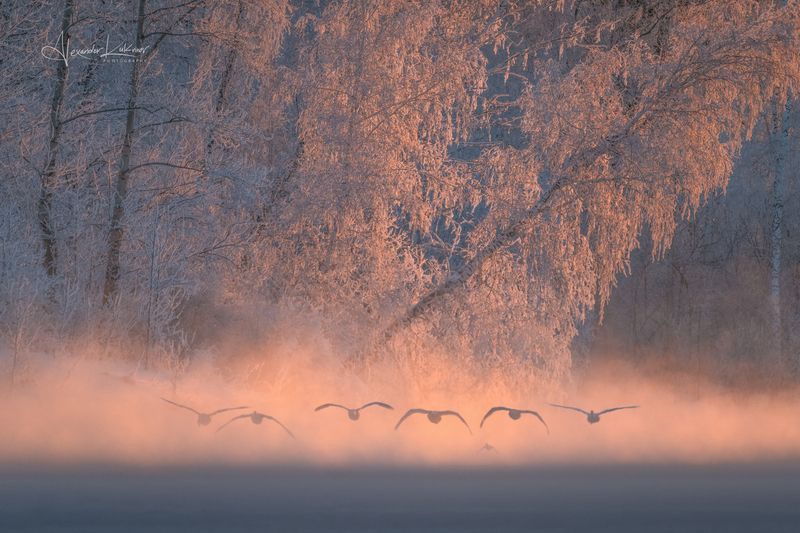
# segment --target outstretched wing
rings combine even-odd
[[[234,410],[237,410],[249,408],[248,406],[239,406],[237,407],[232,407],[219,409],[209,413],[209,416],[214,416],[221,413]]]
[[[539,419],[541,423],[545,426],[546,430],[549,435],[549,428],[547,424],[543,418],[538,412],[531,410],[521,410],[520,412],[532,415]]]
[[[457,417],[467,428],[470,434],[472,434],[471,428],[470,427],[466,421],[458,412],[452,411],[443,411],[439,413],[443,416],[447,416],[448,415]]]
[[[335,407],[340,408],[345,410],[349,410],[348,408],[342,405],[333,403],[325,403],[315,408],[315,411],[319,411],[330,407]]]
[[[589,414],[588,412],[580,408],[550,403],[549,405],[560,408],[565,409],[573,410],[581,413],[588,416]]]
[[[274,422],[283,428],[286,432],[291,438],[295,439],[295,437],[291,431],[282,423],[276,418],[268,415],[261,415]]]
[[[480,427],[482,428],[486,419],[490,417],[493,414],[498,411],[509,411],[510,409],[506,407],[500,406],[495,406],[497,407],[493,407],[487,411],[480,423]]]
[[[632,405],[628,406],[622,406],[606,409],[601,411],[597,413],[598,416],[615,411],[625,409],[630,409],[637,408],[640,406],[636,405]]]
[[[404,414],[395,426],[396,431],[404,421],[411,416],[415,414],[428,414],[430,411],[423,409],[410,409]]]
[[[371,406],[377,406],[392,410],[394,409],[392,406],[386,403],[375,401],[377,402],[370,402],[365,404],[358,409],[361,410]]]
[[[161,399],[166,402],[173,405],[190,411],[198,415],[201,415],[201,413],[190,407],[185,405],[180,404],[162,397],[159,399]]]
[[[233,422],[239,419],[246,418],[248,418],[252,415],[248,414],[242,414],[231,419],[225,423],[216,430],[216,432],[219,432],[227,426]]]

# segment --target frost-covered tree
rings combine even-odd
[[[551,314],[558,308],[562,322],[549,328],[571,339],[574,324],[592,306],[606,302],[618,273],[623,270],[645,224],[651,230],[657,256],[670,244],[678,215],[690,215],[710,192],[724,188],[742,144],[776,92],[783,96],[797,77],[797,58],[792,43],[796,11],[750,2],[729,4],[673,5],[667,37],[631,23],[642,12],[635,4],[628,12],[600,9],[581,19],[581,5],[572,24],[552,24],[553,12],[543,11],[541,19],[532,18],[538,42],[558,43],[558,54],[538,53],[540,59],[527,59],[536,75],[519,99],[520,129],[528,142],[526,147],[498,147],[502,152],[482,170],[483,177],[504,171],[490,195],[509,187],[513,192],[497,203],[488,198],[489,214],[471,234],[477,246],[467,253],[464,265],[429,291],[389,326],[389,335],[431,310],[437,302],[465,286],[467,291],[483,288],[492,278],[501,284],[511,279],[514,267],[527,270],[524,280],[533,298],[524,308]],[[558,33],[542,40],[542,28],[556,27]],[[632,26],[632,33],[620,38],[618,27]],[[507,299],[513,292],[506,288],[498,292]],[[562,21],[574,12],[564,11]]]
[[[553,383],[570,374],[571,344],[588,313],[599,318],[644,234],[655,258],[664,255],[679,227],[726,186],[745,142],[776,104],[782,109],[800,76],[797,3],[744,1],[716,2],[633,0],[623,1],[350,0],[310,3],[267,0],[185,1],[159,0],[55,1],[3,4],[0,12],[17,32],[0,29],[0,51],[15,83],[0,82],[12,119],[0,126],[0,151],[8,200],[2,207],[3,277],[47,288],[35,307],[57,324],[51,334],[96,334],[141,353],[189,353],[199,330],[184,315],[208,307],[230,313],[288,303],[318,317],[331,343],[359,370],[392,363],[413,380],[435,384],[437,366],[457,365],[465,376],[482,375],[527,385]],[[74,44],[128,41],[136,60],[112,63],[90,53],[67,64],[41,57],[38,49],[17,62],[14,47],[32,37],[56,43],[66,23]]]

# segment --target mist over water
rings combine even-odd
[[[763,391],[722,388],[698,377],[659,380],[639,373],[624,363],[595,364],[560,390],[541,394],[504,390],[495,383],[455,387],[458,368],[438,368],[438,375],[447,377],[447,388],[421,387],[379,371],[365,381],[332,364],[322,365],[310,350],[296,352],[265,379],[253,380],[221,370],[213,358],[198,361],[174,384],[163,375],[142,371],[126,378],[133,369],[90,359],[49,364],[36,371],[36,379],[5,391],[0,421],[6,432],[0,443],[0,464],[20,463],[221,464],[395,465],[402,466],[536,465],[575,463],[698,463],[775,461],[800,458],[800,426],[792,423],[800,407],[798,390]],[[458,410],[469,423],[473,435],[455,418],[446,417],[436,426],[420,414],[407,419],[397,431],[393,428],[406,409],[414,407]],[[593,426],[581,414],[548,406],[548,401],[597,410],[619,405],[638,404],[640,408],[609,413]],[[377,408],[364,409],[358,422],[349,421],[346,412],[337,408],[314,412],[314,407],[329,401],[357,407],[369,401],[385,401],[396,407],[393,411]],[[493,414],[480,429],[480,419],[494,405],[537,410],[549,424],[550,435],[536,418],[525,416],[514,422],[503,412]],[[199,427],[194,414],[161,401],[161,396],[206,412],[225,407],[246,405],[251,408],[218,414],[209,426]],[[217,434],[215,429],[231,418],[256,410],[276,417],[293,431],[296,441],[270,420],[254,426],[249,419],[238,420]],[[478,451],[488,442],[497,451]]]
[[[47,359],[29,367],[26,381],[4,391],[0,422],[6,431],[0,445],[0,529],[43,532],[228,531],[514,531],[703,532],[795,531],[797,522],[800,431],[792,421],[799,406],[797,391],[718,386],[701,377],[651,374],[623,362],[604,362],[576,370],[573,380],[559,387],[513,388],[500,374],[481,381],[456,364],[427,365],[425,374],[406,374],[388,361],[361,377],[343,368],[324,346],[279,343],[261,348],[239,346],[241,361],[235,364],[220,357],[195,355],[192,365],[179,376],[92,357]],[[296,440],[268,420],[254,426],[249,419],[237,420],[218,433],[217,427],[248,409],[218,414],[208,426],[198,427],[195,414],[162,401],[162,396],[205,412],[241,404],[274,416],[290,428]],[[397,420],[410,407],[458,410],[469,423],[473,434],[452,416],[433,426],[422,414],[410,417],[395,431]],[[618,405],[639,404],[640,408],[608,413],[592,426],[578,413],[548,406],[551,401],[597,410]],[[326,401],[355,406],[375,400],[391,403],[396,409],[367,408],[355,423],[340,409],[313,410]],[[515,422],[500,411],[478,426],[487,409],[495,405],[537,410],[549,424],[550,434],[536,418],[525,416]],[[247,352],[264,364],[253,368]],[[497,451],[479,451],[488,442]]]

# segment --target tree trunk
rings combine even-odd
[[[120,268],[119,259],[123,235],[122,219],[124,214],[124,205],[127,195],[131,153],[137,101],[140,70],[140,65],[138,60],[132,64],[127,107],[126,122],[121,152],[119,168],[114,191],[113,207],[107,246],[107,258],[103,298],[103,303],[107,304],[116,294],[118,287],[119,272]],[[143,30],[146,0],[139,0],[135,44],[137,48],[141,47],[143,39]]]
[[[56,83],[50,110],[50,133],[47,162],[41,176],[40,191],[37,207],[38,220],[41,230],[44,253],[43,258],[43,266],[49,277],[54,277],[57,272],[57,246],[51,217],[52,189],[56,168],[56,159],[62,128],[60,113],[63,102],[68,72],[67,58],[58,62],[58,67],[56,73]],[[64,50],[68,50],[69,30],[74,8],[74,0],[66,0],[62,17],[61,32],[61,41]]]
[[[783,363],[783,336],[781,304],[782,297],[781,284],[782,243],[783,231],[783,212],[784,204],[786,159],[789,143],[789,117],[791,109],[791,99],[787,97],[784,108],[776,101],[773,109],[773,127],[772,138],[775,159],[772,192],[771,248],[770,263],[770,304],[772,316],[772,335],[777,357]]]

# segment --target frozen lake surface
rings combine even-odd
[[[238,467],[191,468],[163,467],[0,467],[0,532],[204,532],[208,531],[345,532],[386,532],[409,531],[444,532],[511,531],[644,533],[649,532],[800,532],[800,464],[693,466],[682,465],[491,468],[387,468],[265,467],[250,469]]]

